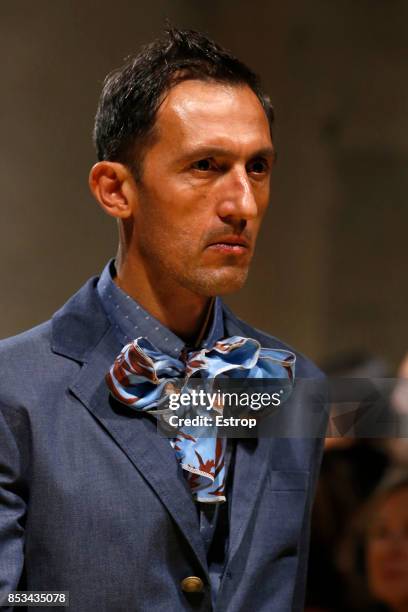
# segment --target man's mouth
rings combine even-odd
[[[245,254],[249,252],[250,246],[249,242],[246,238],[239,236],[227,236],[221,238],[215,242],[208,245],[207,249],[214,250],[220,252],[234,254],[238,255]]]

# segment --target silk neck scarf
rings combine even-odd
[[[168,393],[186,393],[197,380],[206,387],[219,378],[256,379],[282,379],[285,383],[282,401],[286,400],[294,381],[295,355],[287,350],[263,348],[256,339],[235,336],[219,341],[211,348],[183,352],[178,359],[162,353],[144,337],[139,337],[125,346],[106,375],[106,381],[113,397],[130,408],[162,418],[173,412],[168,407]],[[205,427],[180,427],[170,441],[196,501],[210,503],[225,501],[225,460],[226,437],[209,437]]]

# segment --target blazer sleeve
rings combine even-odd
[[[25,473],[26,455],[24,440],[27,434],[25,420],[19,412],[6,407],[0,401],[0,605],[6,594],[13,590],[17,590],[24,567],[24,527],[27,503],[27,490]]]

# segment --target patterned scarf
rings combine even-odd
[[[169,395],[176,397],[180,393],[189,393],[197,382],[209,389],[217,378],[256,379],[281,379],[281,403],[290,393],[294,380],[295,354],[285,350],[262,348],[257,340],[236,336],[218,341],[212,348],[183,352],[179,359],[163,354],[144,337],[139,337],[124,347],[106,376],[107,384],[114,398],[129,407],[165,419],[175,412],[168,407]],[[209,434],[207,427],[192,427],[181,426],[170,441],[197,502],[225,502],[225,467],[224,463],[226,439]],[[214,411],[220,413],[223,406],[213,406]],[[204,407],[198,414],[208,413]]]

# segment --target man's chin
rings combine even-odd
[[[213,296],[220,296],[232,294],[239,291],[244,285],[246,280],[246,275],[245,278],[238,280],[238,279],[215,287],[213,292],[210,294]]]
[[[226,295],[239,291],[245,283],[248,275],[248,267],[245,268],[221,270],[202,272],[195,280],[195,291],[201,295],[212,297]]]

